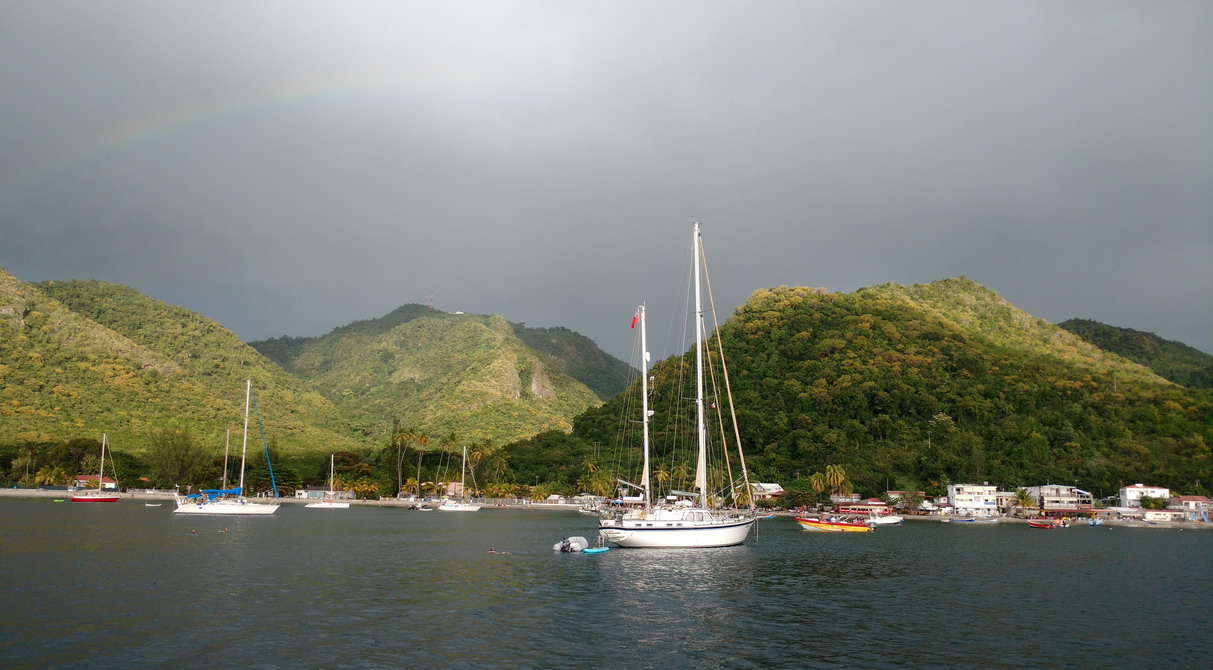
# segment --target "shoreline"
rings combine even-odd
[[[63,489],[46,489],[0,488],[0,497],[21,498],[40,498],[65,499],[70,497],[71,492]],[[580,504],[536,503],[530,502],[505,504],[488,502],[483,504],[482,509],[526,509],[549,510],[579,510]],[[350,506],[385,507],[410,509],[422,506],[441,504],[437,501],[415,501],[388,499],[386,500],[349,500]],[[172,491],[126,491],[121,494],[121,500],[171,501],[175,498]],[[317,499],[283,497],[278,499],[279,504],[294,504],[305,505]],[[271,499],[254,497],[249,500],[262,501]]]
[[[1213,524],[1194,521],[1174,522],[1148,522],[1141,520],[1110,520],[1103,520],[1102,527],[1190,529],[1199,530],[1213,530]],[[543,503],[526,502],[522,503],[484,503],[482,509],[515,509],[549,511],[575,511],[581,508],[579,504]],[[69,498],[71,493],[66,490],[40,489],[0,488],[0,497],[19,498]],[[378,507],[412,509],[437,501],[388,500],[349,500],[350,506]],[[129,491],[122,494],[122,500],[173,501],[173,493],[160,491]],[[943,522],[971,517],[936,515],[902,515],[905,523]],[[1027,518],[997,517],[998,524],[1027,524]],[[278,503],[304,505],[315,500],[303,498],[279,498]],[[770,511],[770,516],[793,518],[802,513],[791,511]],[[1071,526],[1089,526],[1084,521],[1075,521]]]

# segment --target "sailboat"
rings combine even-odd
[[[640,506],[625,510],[607,510],[600,516],[599,531],[602,538],[621,547],[636,548],[700,548],[731,546],[743,543],[756,520],[751,509],[748,513],[710,507],[707,469],[707,436],[705,421],[703,352],[705,335],[700,285],[702,259],[699,223],[694,223],[692,242],[695,292],[696,426],[697,460],[694,492],[675,492],[662,503],[653,503],[650,473],[651,465],[648,424],[651,413],[648,408],[648,354],[645,330],[645,309],[643,305],[638,308],[635,321],[640,323],[642,378],[643,469],[640,488],[643,492],[643,501]]]
[[[275,513],[280,505],[276,502],[268,503],[257,503],[249,501],[243,494],[247,451],[247,439],[251,393],[251,380],[246,380],[246,396],[241,467],[239,485],[231,489],[204,489],[200,493],[182,496],[178,491],[174,491],[175,507],[173,514],[232,515],[270,515]],[[224,485],[226,485],[226,462],[225,464]]]
[[[334,461],[336,455],[330,454],[330,476],[328,486],[327,497],[319,501],[309,503],[304,507],[311,508],[334,509],[342,509],[349,508],[349,503],[344,501],[337,501],[333,499],[335,479]]]
[[[115,488],[111,490],[104,489],[104,466],[107,449],[107,436],[103,433],[101,449],[101,463],[98,478],[98,485],[96,489],[77,490],[70,498],[71,502],[117,502],[120,497],[120,492],[115,484]]]
[[[465,483],[466,471],[467,449],[464,445],[462,453],[462,459],[463,463],[461,475],[461,499],[458,501],[447,501],[438,507],[439,510],[446,511],[478,511],[482,505],[478,503],[474,503],[470,501],[466,493]]]

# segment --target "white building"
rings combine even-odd
[[[755,499],[758,500],[775,498],[782,495],[785,491],[781,485],[777,483],[751,483]]]
[[[1120,507],[1141,508],[1141,498],[1144,496],[1166,499],[1170,497],[1170,492],[1169,488],[1146,486],[1140,483],[1137,483],[1133,485],[1124,487],[1119,490]]]
[[[997,512],[997,486],[985,484],[980,485],[972,484],[950,484],[948,488],[948,502],[952,507],[955,514],[971,516],[995,516]]]
[[[1041,511],[1058,513],[1067,512],[1089,512],[1093,507],[1093,496],[1090,492],[1079,489],[1073,486],[1046,484],[1046,485],[1026,487],[1026,490],[1036,502]]]

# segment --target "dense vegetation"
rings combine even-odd
[[[1057,324],[1097,347],[1117,354],[1148,367],[1161,376],[1178,384],[1192,388],[1213,388],[1213,356],[1181,343],[1161,338],[1152,333],[1116,327],[1085,319],[1073,319]]]
[[[858,491],[872,496],[886,488],[938,490],[950,482],[989,481],[1009,488],[1040,483],[1074,483],[1104,495],[1127,483],[1149,481],[1187,492],[1206,492],[1213,481],[1209,444],[1213,439],[1213,397],[1206,391],[1183,389],[1130,362],[1096,348],[1065,331],[1025,314],[970,280],[954,279],[910,287],[883,285],[843,294],[784,287],[756,292],[721,329],[747,452],[756,478],[806,488],[808,475],[830,463],[842,466]],[[574,435],[580,443],[611,443],[625,395],[578,418]],[[666,360],[653,369],[659,396],[674,367],[690,365],[688,360]],[[654,417],[654,432],[666,431],[661,414]]]
[[[460,448],[467,446],[478,490],[497,496],[612,491],[622,465],[635,459],[636,382],[604,405],[572,372],[605,389],[628,373],[569,330],[528,328],[497,317],[446,314],[410,304],[380,319],[356,322],[320,338],[281,338],[255,343],[264,356],[209,319],[112,284],[89,282],[25,284],[0,271],[0,474],[8,485],[54,484],[95,467],[101,432],[109,435],[120,481],[126,486],[217,486],[223,479],[225,432],[232,431],[233,454],[240,441],[244,379],[252,379],[257,393],[249,440],[248,489],[269,489],[268,450],[280,490],[324,485],[328,454],[336,453],[339,484],[367,496],[434,489],[434,481],[458,480]],[[1009,489],[1039,483],[1074,483],[1105,496],[1125,483],[1148,482],[1188,493],[1208,493],[1212,481],[1213,391],[1182,386],[1013,307],[973,281],[954,279],[916,286],[877,285],[845,295],[789,286],[758,291],[722,327],[720,335],[728,360],[752,480],[777,481],[794,490],[822,492],[828,473],[845,473],[846,481],[830,483],[871,496],[888,488],[937,492],[948,482],[989,481]],[[675,385],[693,364],[689,354],[661,361],[651,369],[654,445],[668,440],[686,420],[685,391]],[[664,456],[654,476],[668,489],[687,486],[686,443]]]
[[[572,417],[600,401],[590,389],[566,373],[555,357],[531,348],[515,334],[517,330],[530,331],[498,316],[448,314],[412,304],[401,308],[383,318],[356,322],[318,338],[284,338],[252,343],[294,375],[307,382],[338,406],[363,435],[384,435],[394,421],[436,435],[453,433],[468,441],[492,440],[499,444],[550,429],[570,430]],[[545,351],[555,350],[557,342],[570,339],[528,335],[535,340],[546,340]]]

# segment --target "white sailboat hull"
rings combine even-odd
[[[619,519],[605,519],[600,522],[600,534],[605,540],[627,548],[703,548],[733,546],[743,543],[756,520],[744,519],[701,521]]]
[[[265,504],[234,500],[219,500],[204,502],[196,502],[178,499],[176,508],[172,513],[177,514],[216,515],[272,515],[277,511],[279,506],[277,503]]]
[[[328,500],[325,500],[306,504],[305,507],[308,508],[333,509],[348,509],[350,506],[348,502],[340,502]]]
[[[444,511],[478,511],[483,505],[475,503],[451,502],[447,502],[438,507],[439,510]]]

